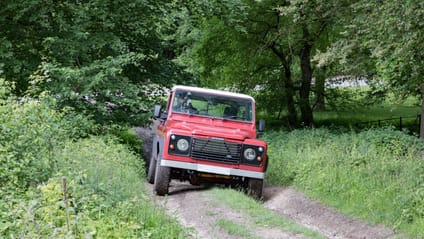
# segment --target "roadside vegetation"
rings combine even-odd
[[[415,136],[411,136],[388,127],[380,129],[371,129],[360,132],[324,128],[287,131],[275,131],[267,133],[264,137],[269,143],[270,164],[267,174],[267,181],[272,184],[290,185],[325,203],[334,207],[349,215],[364,219],[372,223],[383,224],[398,231],[408,234],[412,238],[422,238],[424,225],[424,142]]]
[[[163,210],[148,199],[144,186],[144,166],[139,155],[120,142],[133,142],[131,135],[125,130],[121,130],[120,138],[111,134],[89,136],[92,130],[98,129],[93,122],[80,115],[74,113],[69,109],[65,112],[60,112],[54,109],[55,102],[51,97],[43,96],[37,100],[29,98],[18,98],[9,92],[12,86],[0,81],[0,182],[0,238],[185,238],[184,229],[173,219],[166,216]]]

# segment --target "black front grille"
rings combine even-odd
[[[241,153],[242,145],[240,144],[229,142],[225,142],[224,140],[204,139],[198,139],[194,138],[192,144],[191,157],[197,159],[215,161],[231,163],[239,163],[241,158]]]

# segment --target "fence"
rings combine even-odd
[[[379,127],[391,125],[397,125],[393,123],[395,123],[399,122],[398,126],[400,131],[404,130],[404,126],[405,120],[411,119],[415,119],[412,123],[413,126],[417,125],[418,134],[420,129],[421,121],[421,115],[417,115],[415,116],[406,116],[394,117],[385,119],[381,119],[372,121],[362,122],[356,123],[357,128],[358,127],[365,126],[369,127],[372,126],[377,126]]]

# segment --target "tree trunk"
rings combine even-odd
[[[297,113],[296,111],[294,97],[295,91],[291,75],[290,60],[282,50],[277,49],[275,42],[274,42],[269,46],[273,53],[279,58],[282,65],[282,68],[281,77],[283,80],[286,93],[288,113],[288,123],[290,128],[296,128],[298,125]]]
[[[301,88],[299,93],[300,97],[299,104],[301,113],[302,122],[305,127],[312,127],[313,123],[313,115],[312,110],[309,99],[311,86],[312,74],[311,62],[310,58],[310,54],[312,46],[307,42],[305,42],[302,49],[300,53],[301,69],[302,80],[301,83]],[[307,30],[304,30],[304,35],[308,35]]]
[[[284,81],[284,85],[286,93],[287,104],[288,114],[288,123],[290,128],[296,128],[298,125],[297,113],[296,111],[294,97],[294,86],[291,77],[291,71],[290,66],[284,65],[284,73],[283,77]]]
[[[421,112],[420,129],[420,138],[423,139],[424,139],[424,83],[422,83],[421,85],[421,89],[422,105]]]
[[[325,68],[321,69],[318,74],[315,74],[315,103],[314,110],[319,111],[324,111],[325,109],[325,101],[324,97],[325,93]]]

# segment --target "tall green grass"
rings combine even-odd
[[[424,183],[424,160],[422,156],[424,149],[424,142],[414,137],[392,129],[371,129],[360,133],[350,132],[341,132],[323,128],[308,130],[298,130],[290,132],[272,132],[264,135],[269,144],[269,154],[271,159],[267,176],[267,181],[274,184],[292,185],[297,188],[316,198],[345,212],[367,220],[374,223],[381,223],[403,232],[415,238],[424,238]]]

